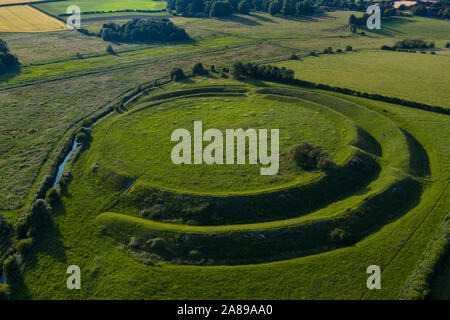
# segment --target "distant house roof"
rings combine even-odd
[[[394,7],[397,8],[398,8],[402,5],[409,6],[413,5],[417,3],[417,1],[395,1],[394,3]]]

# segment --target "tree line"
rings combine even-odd
[[[404,40],[398,41],[392,46],[383,45],[381,48],[383,50],[393,50],[412,49],[430,49],[435,47],[435,43],[433,41],[431,42],[427,42],[423,40],[417,39],[406,39]]]
[[[251,10],[267,12],[273,15],[293,16],[300,15],[305,15],[315,13],[313,2],[306,0],[227,0],[223,1],[197,0],[167,0],[167,10],[171,13],[175,12],[178,14],[191,17],[223,17],[232,15],[234,13],[249,14]]]
[[[274,81],[289,82],[294,80],[294,71],[290,69],[286,69],[285,67],[280,68],[276,66],[268,65],[257,65],[250,63],[245,64],[239,61],[233,64],[232,70],[232,74],[236,79],[240,79],[244,77],[249,78],[255,78],[265,80]]]
[[[115,23],[104,24],[98,35],[101,38],[106,41],[115,41],[132,42],[137,41],[141,42],[156,41],[177,41],[190,39],[185,30],[175,25],[167,18],[157,19],[153,19],[135,18],[122,25],[119,25]]]
[[[442,18],[450,18],[450,0],[442,0],[435,2],[418,2],[414,5],[410,7],[413,15],[420,16],[428,16]]]
[[[0,75],[18,66],[19,65],[19,61],[17,57],[13,54],[10,51],[8,47],[6,42],[4,40],[0,39]]]

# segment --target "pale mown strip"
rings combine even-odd
[[[64,23],[37,10],[27,5],[20,6],[0,7],[0,32],[44,32],[64,30],[67,28]]]

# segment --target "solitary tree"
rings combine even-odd
[[[175,81],[179,81],[185,78],[185,75],[182,69],[176,67],[171,70],[170,75],[171,79]]]
[[[206,71],[205,70],[202,64],[200,63],[198,63],[193,66],[193,73],[196,74],[202,74]]]
[[[114,53],[115,55],[115,52],[112,46],[110,45],[109,45],[106,50],[108,53],[113,55]]]

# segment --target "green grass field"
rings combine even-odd
[[[362,50],[360,51],[340,54],[326,55],[305,58],[300,61],[288,61],[280,63],[279,65],[295,70],[297,78],[304,80],[352,89],[370,93],[376,93],[443,107],[450,107],[450,94],[447,86],[450,81],[449,73],[443,72],[450,64],[450,55],[437,55],[414,53],[395,52],[378,50]]]
[[[166,2],[164,1],[131,0],[122,1],[114,0],[102,0],[98,1],[84,0],[77,0],[75,1],[62,1],[37,4],[36,7],[55,16],[62,14],[66,14],[67,9],[69,5],[75,5],[79,6],[82,12],[106,11],[104,12],[123,10],[162,10],[166,8]]]

